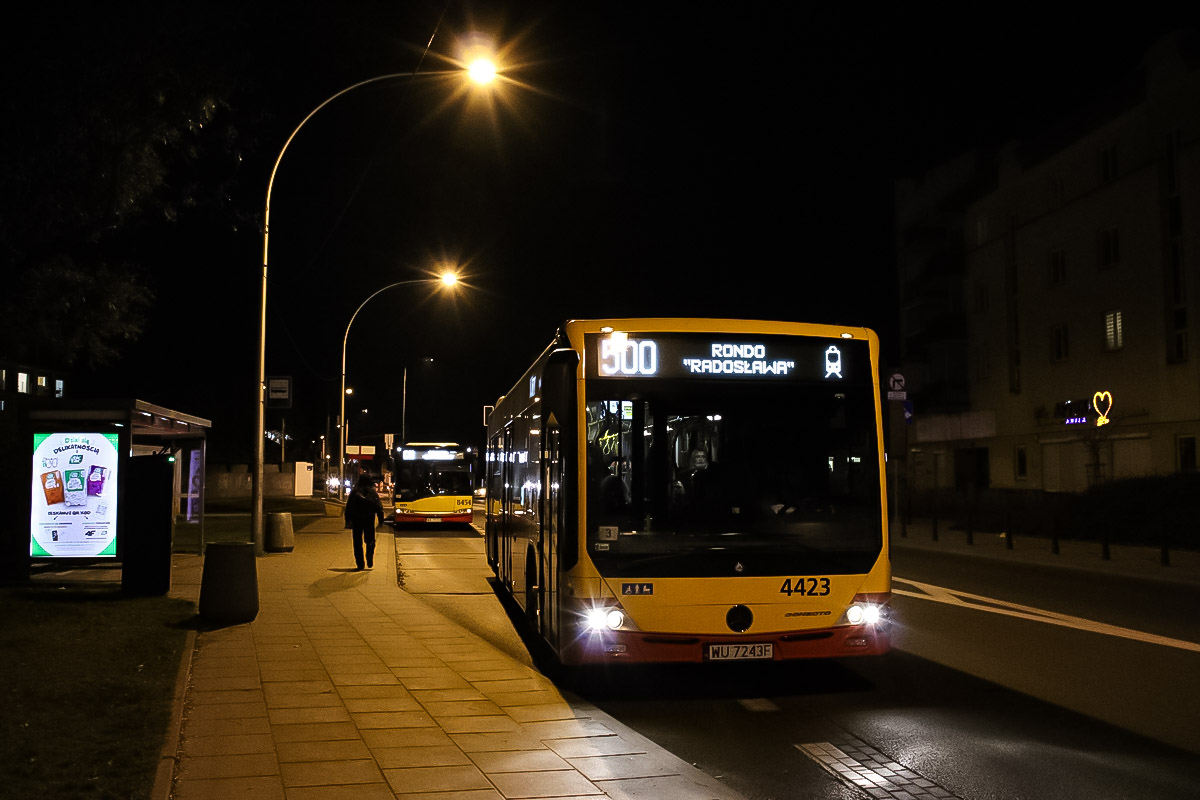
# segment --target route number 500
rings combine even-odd
[[[599,366],[602,376],[622,375],[627,376],[654,376],[658,370],[658,360],[657,343],[652,340],[638,340],[626,339],[620,340],[602,339]]]

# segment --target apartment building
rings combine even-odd
[[[1114,88],[1110,105],[1036,140],[1012,143],[957,178],[963,186],[989,185],[961,206],[961,242],[945,248],[949,269],[962,291],[945,308],[960,308],[965,329],[942,334],[944,352],[957,340],[957,367],[967,404],[916,403],[906,445],[908,483],[916,489],[955,488],[1081,492],[1098,481],[1196,470],[1196,440],[1200,432],[1200,344],[1195,335],[1200,316],[1200,68],[1200,54],[1189,37],[1177,34],[1154,45],[1130,86]],[[920,364],[919,351],[906,347],[905,361]],[[913,258],[900,241],[900,268]],[[941,388],[934,398],[962,396]],[[935,362],[925,372],[937,374]]]

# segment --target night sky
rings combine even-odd
[[[482,442],[482,407],[506,392],[566,318],[625,315],[743,317],[866,325],[881,333],[885,360],[898,358],[892,207],[894,183],[967,150],[1039,132],[1095,101],[1132,72],[1153,40],[1188,21],[1150,13],[1091,28],[1092,21],[1008,11],[1003,19],[972,19],[898,7],[881,11],[855,5],[818,9],[805,4],[745,3],[719,13],[707,4],[419,2],[199,4],[186,12],[149,3],[122,4],[120,14],[93,6],[72,17],[54,8],[8,36],[7,63],[23,88],[6,108],[71,123],[70,103],[104,95],[103,81],[136,82],[143,71],[168,65],[180,85],[203,81],[224,103],[211,128],[237,144],[236,167],[221,166],[223,202],[189,210],[145,251],[156,302],[143,336],[109,367],[79,372],[76,394],[132,396],[212,420],[210,460],[246,461],[252,438],[262,219],[271,167],[292,130],[314,107],[341,89],[374,76],[419,69],[422,76],[364,85],[329,104],[307,122],[282,159],[271,196],[267,375],[294,379],[294,408],[268,411],[269,429],[285,422],[300,451],[336,421],[342,339],[351,315],[376,289],[457,264],[466,284],[453,300],[416,285],[390,289],[365,305],[349,331],[350,436],[400,430],[401,376],[408,366],[408,438]],[[495,40],[506,78],[487,95],[463,94],[459,80],[441,76],[472,33]]]

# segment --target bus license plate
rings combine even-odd
[[[773,658],[773,643],[756,643],[754,644],[709,644],[708,659],[714,661],[723,660],[760,660]]]
[[[426,519],[426,521],[430,523],[441,523],[442,519],[439,517],[431,517]]]

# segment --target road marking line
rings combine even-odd
[[[893,581],[916,587],[917,592],[893,589],[893,594],[1033,621],[1159,645],[1200,653],[1200,644],[1144,632],[1027,606],[998,599],[918,582],[893,576]]]
[[[739,704],[743,706],[746,710],[754,712],[770,712],[779,711],[780,707],[767,698],[744,698],[738,700]]]

